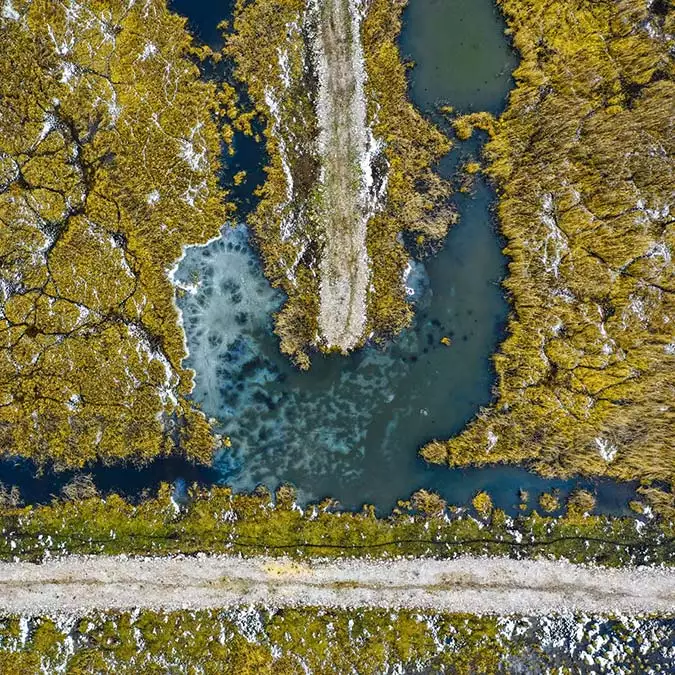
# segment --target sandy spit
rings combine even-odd
[[[124,609],[141,608],[160,610],[217,608],[239,605],[408,608],[480,614],[547,614],[559,612],[616,613],[627,614],[650,613],[669,614],[675,612],[675,569],[646,567],[614,569],[587,567],[559,561],[517,561],[506,558],[461,557],[453,560],[401,559],[390,561],[316,559],[303,564],[284,558],[217,556],[202,555],[195,557],[128,558],[124,556],[68,556],[38,564],[25,562],[0,563],[0,606],[4,612],[32,615],[60,612],[83,612],[98,609]]]

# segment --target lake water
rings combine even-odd
[[[208,416],[218,419],[218,431],[228,437],[232,445],[217,456],[210,476],[237,489],[248,490],[263,482],[273,490],[281,481],[295,484],[302,502],[332,496],[349,509],[371,502],[384,512],[422,486],[436,491],[453,503],[466,503],[477,490],[488,489],[498,506],[514,511],[519,487],[536,493],[558,487],[563,495],[577,485],[596,490],[600,509],[613,512],[622,509],[633,488],[606,482],[545,480],[517,466],[456,470],[428,466],[417,455],[418,448],[429,440],[454,435],[490,400],[494,377],[491,358],[504,334],[508,310],[500,284],[507,270],[491,210],[495,194],[479,180],[472,195],[455,199],[462,219],[449,233],[443,250],[434,257],[414,264],[409,282],[417,309],[415,324],[384,349],[370,346],[348,357],[315,355],[310,372],[298,372],[279,351],[271,317],[284,298],[267,284],[244,225],[224,229],[222,238],[206,247],[189,249],[176,275],[185,285],[200,280],[197,290],[180,298],[190,353],[185,365],[197,371],[193,396]],[[511,84],[510,73],[518,62],[503,34],[505,25],[491,0],[412,0],[404,16],[401,52],[416,62],[411,78],[411,97],[432,118],[437,104],[449,104],[459,111],[503,109]],[[217,44],[213,26],[224,14],[214,15],[211,2],[180,2],[172,5],[189,16],[191,24],[206,41]],[[448,177],[460,162],[478,153],[477,140],[456,147],[440,165]],[[444,335],[453,339],[450,348],[440,343]],[[251,164],[252,146],[246,146],[246,160]]]

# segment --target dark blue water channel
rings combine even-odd
[[[457,198],[461,221],[450,231],[442,251],[433,258],[412,262],[408,285],[417,311],[414,325],[384,349],[371,345],[349,357],[315,355],[310,372],[299,372],[280,353],[271,318],[284,299],[262,276],[260,263],[244,224],[225,228],[219,241],[188,251],[175,278],[191,290],[180,299],[190,354],[185,364],[197,373],[193,395],[207,415],[218,419],[218,429],[232,444],[218,455],[213,467],[219,482],[246,491],[263,482],[273,490],[281,481],[295,484],[302,502],[331,496],[350,509],[369,502],[385,512],[420,487],[436,490],[451,503],[466,503],[478,489],[488,489],[498,506],[514,511],[519,487],[535,494],[556,488],[564,495],[579,485],[596,491],[599,508],[613,513],[622,510],[633,489],[606,481],[568,481],[544,479],[521,468],[503,466],[458,470],[427,466],[416,454],[419,447],[433,438],[447,438],[459,432],[481,407],[490,403],[494,376],[491,358],[504,334],[508,310],[500,284],[507,270],[492,212],[494,192],[480,180],[471,195]],[[433,118],[439,104],[452,105],[457,111],[486,110],[499,113],[506,101],[516,60],[503,33],[505,25],[491,0],[412,0],[404,16],[401,50],[405,57],[415,61],[410,87],[413,102]],[[214,16],[211,2],[180,2],[173,7],[189,16],[192,28],[207,41],[214,41],[213,24],[223,16]],[[475,142],[456,147],[440,166],[449,178],[458,164],[479,151]],[[450,348],[440,343],[443,336],[452,338]]]

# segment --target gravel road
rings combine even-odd
[[[317,103],[319,130],[318,145],[322,160],[322,192],[320,220],[323,224],[325,237],[320,264],[320,296],[319,329],[328,347],[337,347],[344,352],[354,348],[364,332],[370,274],[366,242],[367,224],[369,213],[368,175],[371,171],[364,90],[365,70],[357,7],[351,0],[318,0],[316,5],[319,22],[315,50],[319,83]]]
[[[37,564],[24,562],[0,563],[0,606],[4,612],[28,615],[99,609],[194,609],[257,604],[273,606],[305,606],[414,608],[483,614],[545,614],[564,611],[631,614],[646,613],[672,614],[675,610],[675,568],[632,568],[614,569],[594,568],[553,561],[517,561],[505,558],[462,557],[453,560],[331,561],[321,559],[302,564],[286,559],[209,556],[161,558],[91,557],[70,556]]]

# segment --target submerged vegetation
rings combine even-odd
[[[55,501],[51,505],[21,507],[13,499],[0,506],[0,525],[4,533],[0,543],[0,560],[39,560],[55,555],[80,554],[193,555],[200,552],[302,557],[368,557],[416,556],[455,557],[462,554],[511,556],[517,558],[551,557],[612,566],[631,564],[675,564],[675,523],[645,514],[639,519],[592,515],[593,500],[577,498],[570,503],[567,514],[556,518],[532,512],[512,518],[493,506],[487,493],[479,493],[472,510],[450,505],[434,494],[422,490],[398,506],[389,517],[376,517],[373,507],[365,505],[361,512],[338,511],[331,499],[302,509],[297,506],[292,488],[280,487],[274,498],[263,488],[251,494],[232,492],[229,488],[191,489],[185,501],[177,503],[168,484],[163,486],[156,496],[132,504],[116,494]]]
[[[63,3],[46,0],[5,1],[0,21],[0,451],[66,467],[91,461],[123,459],[144,460],[173,450],[208,462],[215,442],[205,417],[185,400],[192,387],[191,374],[180,366],[186,351],[168,274],[186,244],[203,242],[217,234],[229,211],[216,176],[222,136],[217,121],[233,94],[203,80],[196,62],[209,51],[195,47],[182,19],[168,11],[164,0],[142,2],[81,0]]]
[[[475,126],[489,132],[485,172],[495,180],[499,194],[498,215],[511,261],[506,286],[513,304],[508,336],[494,360],[498,376],[495,404],[480,413],[465,432],[447,442],[434,442],[421,451],[425,459],[454,466],[468,463],[525,462],[544,475],[603,474],[619,479],[641,479],[643,496],[665,515],[675,515],[672,485],[675,478],[675,446],[673,435],[675,392],[675,280],[672,256],[675,239],[672,198],[675,193],[673,107],[675,92],[673,57],[675,14],[672,3],[612,0],[589,3],[581,0],[499,0],[515,46],[523,59],[514,73],[516,84],[505,113],[497,120],[484,113],[456,119],[457,136],[467,139]]]
[[[430,168],[450,147],[449,141],[418,114],[406,98],[407,82],[396,44],[403,4],[377,0],[363,7],[345,0],[301,1],[255,0],[238,4],[233,33],[228,36],[224,54],[235,60],[237,78],[246,85],[257,114],[265,120],[269,164],[265,183],[260,190],[261,201],[250,221],[259,244],[268,278],[289,297],[275,321],[282,348],[301,368],[309,368],[311,347],[348,349],[363,343],[369,334],[378,339],[394,334],[410,322],[412,310],[406,300],[403,276],[409,257],[400,239],[402,231],[414,232],[420,241],[440,239],[455,216],[446,203],[450,188]],[[328,281],[341,287],[347,308],[357,301],[367,306],[362,325],[354,319],[349,341],[338,344],[326,335],[326,311],[341,315],[342,308],[321,306],[331,293],[325,292]],[[348,226],[335,224],[336,213],[342,213],[349,189],[361,200],[348,227],[363,218],[366,251],[344,251],[341,270],[334,239]],[[326,117],[344,95],[356,112],[365,105],[364,117],[359,126],[356,113],[336,125]],[[339,172],[331,171],[330,151],[361,138],[361,145],[353,147],[348,165]],[[330,14],[340,9],[342,35],[326,34]],[[243,113],[237,121],[238,127],[251,132],[251,113]],[[349,82],[341,82],[341,65],[353,73]],[[334,53],[351,59],[348,68]]]

